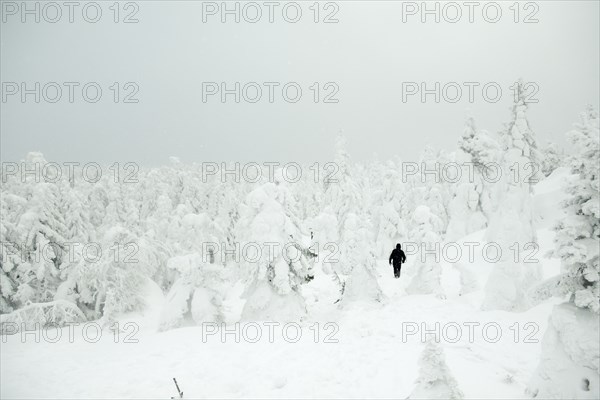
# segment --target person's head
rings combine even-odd
[[[396,249],[400,250],[401,248],[401,244],[399,243],[396,245]]]

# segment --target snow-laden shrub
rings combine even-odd
[[[600,399],[600,377],[599,373],[600,355],[600,334],[597,315],[568,302],[554,307],[549,320],[549,325],[542,342],[542,352],[540,362],[528,387],[528,393],[535,398],[544,399]]]
[[[541,150],[543,156],[541,168],[542,173],[547,177],[551,175],[555,170],[563,165],[565,157],[564,153],[560,154],[557,144],[552,142],[548,142],[546,146]]]
[[[223,322],[225,317],[222,305],[228,285],[225,267],[220,264],[211,264],[208,260],[208,255],[203,257],[197,253],[187,255],[171,257],[167,262],[167,268],[177,271],[177,278],[167,295],[165,305],[161,314],[160,329],[165,330],[181,326],[187,323],[199,325],[205,322]]]
[[[419,361],[419,375],[416,381],[416,386],[410,394],[409,399],[422,399],[427,400],[442,399],[446,400],[453,399],[462,399],[464,396],[446,363],[443,348],[430,339],[426,344]]]
[[[17,329],[32,330],[50,327],[61,327],[71,323],[78,323],[86,321],[86,317],[76,305],[70,302],[63,300],[58,300],[45,303],[31,303],[17,310],[10,313],[0,315],[0,327],[16,324]]]

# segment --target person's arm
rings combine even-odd
[[[405,253],[402,251],[401,255],[402,263],[405,263],[406,259]]]
[[[393,263],[392,262],[392,260],[394,255],[394,251],[392,251],[392,253],[390,255],[389,260],[389,264]]]

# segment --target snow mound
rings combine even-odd
[[[543,341],[541,361],[528,390],[535,398],[546,399],[600,399],[599,355],[600,351],[598,319],[597,315],[568,303],[554,306],[549,325]]]

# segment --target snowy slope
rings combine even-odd
[[[59,343],[19,343],[18,334],[8,338],[8,342],[2,345],[2,363],[11,367],[2,369],[2,398],[42,398],[46,396],[76,398],[94,397],[101,393],[107,397],[168,398],[175,393],[170,377],[176,377],[188,398],[268,397],[405,398],[410,392],[417,375],[416,361],[423,346],[420,335],[408,335],[403,342],[402,334],[416,325],[421,333],[424,323],[459,324],[462,328],[462,337],[455,344],[442,339],[449,363],[466,397],[522,398],[525,383],[539,360],[540,343],[514,343],[510,327],[517,322],[521,325],[521,335],[533,332],[532,338],[537,341],[542,337],[550,307],[548,303],[522,314],[479,311],[477,296],[445,301],[429,296],[396,297],[391,293],[389,303],[378,308],[357,304],[329,320],[339,324],[339,331],[332,337],[340,343],[323,343],[325,335],[333,333],[333,329],[324,329],[325,320],[321,321],[319,344],[314,342],[313,320],[304,324],[301,342],[287,343],[280,328],[275,330],[274,343],[269,343],[265,327],[259,343],[237,343],[231,334],[223,344],[218,335],[210,336],[203,344],[201,327],[183,328],[161,333],[143,332],[133,335],[140,343],[121,343],[114,343],[114,335],[106,331],[99,343],[86,343],[77,329],[74,343],[69,343],[66,332]],[[473,322],[496,322],[502,328],[502,338],[496,343],[485,342],[481,325],[475,329],[472,344],[464,323]],[[534,322],[540,331],[523,330],[524,324]],[[456,333],[449,324],[445,336],[453,341]],[[495,329],[489,329],[489,337],[495,337]],[[29,385],[34,376],[37,385]]]
[[[401,279],[395,280],[386,260],[378,260],[379,282],[387,298],[384,303],[376,305],[357,302],[341,308],[333,304],[337,290],[330,277],[317,270],[315,280],[305,289],[310,318],[302,323],[301,338],[295,344],[285,340],[281,325],[274,328],[273,343],[269,341],[267,327],[258,322],[263,336],[255,343],[236,339],[232,332],[221,339],[222,330],[211,336],[205,336],[212,327],[190,327],[158,332],[158,317],[164,305],[164,298],[157,287],[148,284],[146,313],[122,316],[120,325],[132,320],[140,326],[140,331],[126,330],[117,336],[106,328],[97,343],[86,342],[80,327],[73,329],[71,344],[68,329],[47,331],[46,338],[62,337],[53,344],[41,337],[37,344],[32,332],[22,341],[20,335],[2,336],[1,353],[1,398],[98,398],[170,398],[177,394],[171,378],[176,377],[186,398],[407,398],[414,387],[418,371],[417,361],[424,346],[423,329],[434,329],[439,322],[440,342],[446,354],[446,360],[466,398],[524,398],[526,385],[539,361],[542,338],[552,306],[561,300],[552,300],[522,313],[495,311],[481,311],[482,292],[493,265],[484,261],[478,251],[475,262],[442,263],[442,283],[447,299],[441,299],[431,295],[406,295],[413,258],[406,267]],[[542,263],[545,278],[558,273],[559,261],[545,256],[552,248],[553,233],[550,228],[558,213],[557,183],[541,182],[537,189],[536,206],[541,228],[537,231],[540,248],[537,255]],[[226,301],[234,321],[243,306],[237,287]],[[480,230],[456,242],[481,242],[484,232]],[[469,283],[470,289],[463,292],[461,277]],[[248,327],[247,334],[254,338],[256,326]],[[549,179],[563,179],[565,173],[558,173]],[[293,326],[287,333],[292,337],[297,336]],[[88,329],[88,334],[94,337],[94,327]],[[473,330],[469,335],[469,323]]]

